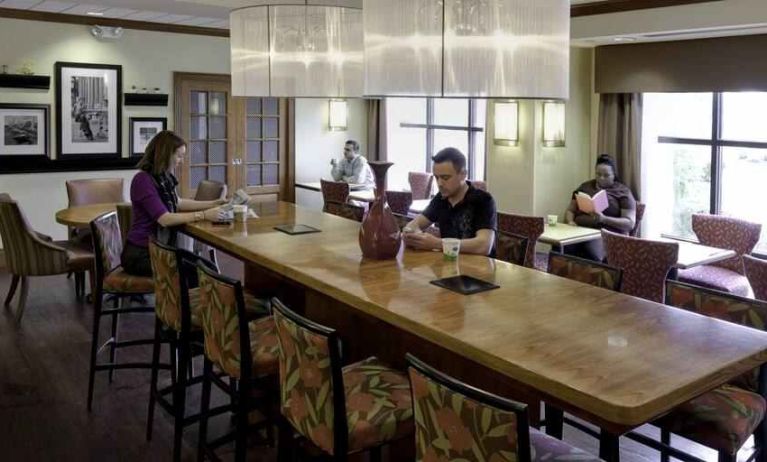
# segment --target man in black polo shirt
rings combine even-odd
[[[442,238],[457,238],[462,240],[459,252],[493,256],[495,235],[497,227],[496,208],[494,200],[489,193],[475,188],[467,181],[466,158],[457,148],[444,148],[433,157],[433,174],[437,181],[439,192],[431,201],[425,210],[405,227],[404,239],[407,245],[414,248],[427,250],[442,249],[442,244],[440,239],[428,233],[418,232],[437,222]],[[413,229],[417,232],[406,232]]]

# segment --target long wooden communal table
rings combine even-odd
[[[402,367],[404,353],[408,351],[473,385],[531,404],[540,399],[603,427],[601,456],[609,460],[618,460],[617,436],[659,416],[676,406],[767,361],[767,333],[724,322],[485,257],[462,255],[457,262],[444,262],[440,253],[404,249],[395,261],[363,261],[357,242],[359,223],[280,202],[255,206],[260,218],[222,228],[203,222],[187,225],[188,233],[246,262],[246,284],[266,290],[280,283],[279,295],[310,318],[338,329],[345,343],[344,353],[352,360],[372,354]],[[464,297],[435,286],[428,281],[460,273],[475,276],[501,285],[499,289]],[[322,229],[320,233],[291,236],[274,230],[274,226],[289,223],[307,224]]]

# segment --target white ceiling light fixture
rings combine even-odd
[[[568,0],[364,0],[363,9],[365,37],[365,96],[401,96],[564,99],[568,97],[570,5]]]
[[[279,4],[281,0],[257,1],[255,5],[232,11],[230,16],[232,92],[236,96],[317,97],[341,98],[362,96],[363,80],[363,38],[361,0],[299,0],[289,4]]]

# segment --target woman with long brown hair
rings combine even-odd
[[[168,229],[183,224],[203,220],[217,221],[223,212],[217,206],[222,204],[225,200],[201,201],[179,198],[176,192],[178,182],[172,171],[182,162],[186,152],[186,142],[173,132],[165,130],[159,133],[150,141],[145,150],[145,154],[137,166],[140,170],[134,177],[131,184],[130,194],[133,212],[133,219],[122,255],[122,266],[127,273],[139,276],[152,276],[148,248],[149,237],[164,233],[166,242],[172,234]]]

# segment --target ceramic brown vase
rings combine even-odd
[[[387,202],[385,192],[387,171],[393,164],[389,162],[370,162],[369,164],[375,177],[376,188],[374,201],[370,205],[368,212],[363,220],[359,235],[359,243],[364,257],[374,259],[386,259],[395,258],[399,251],[401,244],[400,230]]]

